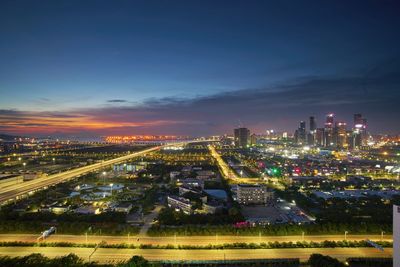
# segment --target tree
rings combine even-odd
[[[233,208],[230,208],[228,212],[230,216],[237,216],[239,214],[239,210],[235,207],[231,207]]]
[[[311,267],[345,267],[345,265],[338,260],[329,256],[325,256],[320,254],[312,254],[309,259],[309,263]]]
[[[148,267],[153,266],[155,265],[151,265],[144,257],[135,255],[129,260],[125,263],[119,266],[122,267]]]

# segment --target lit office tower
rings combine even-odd
[[[300,128],[298,129],[300,129],[304,132],[306,132],[306,122],[305,121],[301,121],[300,124]]]
[[[346,123],[344,122],[336,122],[334,130],[334,143],[340,148],[345,148],[348,146],[347,141],[347,134]]]
[[[315,118],[314,116],[310,116],[310,132],[311,132],[315,131],[317,127]]]
[[[248,146],[250,142],[250,130],[246,128],[236,128],[238,129],[234,129],[234,142],[236,147],[238,147],[243,148]]]
[[[333,136],[334,117],[334,114],[328,114],[326,118],[324,133],[325,141],[325,146],[334,146],[335,144]]]
[[[307,139],[309,145],[315,145],[316,133],[316,123],[315,118],[314,116],[310,116],[310,126],[309,124],[310,130]]]
[[[254,132],[252,135],[251,133],[250,140],[251,145],[256,145],[257,143],[258,137]]]
[[[363,124],[363,121],[362,114],[354,114],[354,126],[358,124]]]
[[[325,133],[324,128],[317,128],[316,130],[315,139],[315,143],[317,146],[321,146],[321,147],[325,146]]]
[[[299,144],[305,144],[306,142],[306,122],[304,121],[300,121],[300,123],[299,127],[295,132],[295,142]]]
[[[352,135],[352,140],[351,147],[356,149],[366,144],[367,138],[367,129],[366,131],[367,125],[367,120],[361,116],[363,115],[361,114],[354,114],[354,125]]]
[[[332,112],[331,114],[327,114],[326,119],[326,124],[328,124],[332,126],[333,126],[334,120],[334,115]]]

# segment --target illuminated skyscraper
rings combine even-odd
[[[335,146],[335,144],[333,136],[334,117],[334,114],[328,114],[326,117],[325,127],[324,132],[325,142],[325,146]]]
[[[334,142],[338,148],[345,148],[348,146],[347,141],[347,134],[346,123],[344,122],[336,122],[334,130]]]
[[[317,127],[315,118],[314,116],[310,116],[310,123],[309,128],[310,126],[310,132],[314,132],[315,131]]]
[[[256,145],[257,143],[258,137],[254,132],[252,135],[251,133],[250,140],[251,145]]]
[[[248,146],[250,143],[250,130],[246,128],[236,128],[238,129],[234,129],[234,142],[236,147],[244,148]]]
[[[324,128],[317,128],[316,130],[315,139],[315,143],[317,146],[321,146],[321,147],[325,146],[325,133]]]
[[[295,132],[295,142],[299,144],[306,144],[306,136],[307,138],[306,131],[306,122],[304,121],[300,121],[300,123],[299,127]]]
[[[316,130],[317,128],[315,118],[314,116],[310,116],[309,134],[308,133],[307,140],[308,144],[312,146],[315,145],[316,134]]]
[[[362,114],[354,114],[354,126],[358,124],[363,124],[363,121]]]
[[[333,127],[334,119],[334,114],[332,113],[328,114],[327,113],[326,120],[326,125],[331,125],[329,126]]]
[[[353,149],[357,149],[361,147],[367,143],[367,120],[361,116],[363,115],[361,114],[354,114],[354,125],[352,135],[352,139],[351,146]]]

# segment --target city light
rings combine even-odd
[[[119,266],[312,266],[400,266],[400,186],[400,97],[399,82],[400,72],[399,3],[395,1],[356,1],[341,3],[336,1],[133,1],[2,1],[0,11],[0,59],[0,266]]]

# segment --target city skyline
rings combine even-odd
[[[363,113],[369,120],[369,131],[376,133],[399,134],[400,127],[397,123],[400,111],[396,103],[400,96],[399,53],[400,37],[397,30],[400,20],[396,13],[398,5],[395,1],[364,1],[362,5],[356,2],[342,4],[308,1],[307,5],[285,1],[278,3],[262,1],[247,5],[238,0],[227,5],[222,2],[122,2],[112,3],[105,1],[88,2],[60,1],[56,3],[50,1],[34,2],[2,1],[0,10],[1,34],[4,41],[0,45],[0,133],[39,136],[83,136],[149,134],[183,135],[198,136],[231,133],[233,128],[242,125],[258,133],[271,129],[292,132],[297,122],[313,114],[320,123],[326,113],[334,112],[342,121],[349,121],[354,113]]]
[[[317,0],[217,0],[2,0],[0,7],[0,266],[94,266],[136,267],[203,266],[266,266],[353,267],[366,266],[399,267],[400,228],[400,15],[400,0],[321,1]]]

